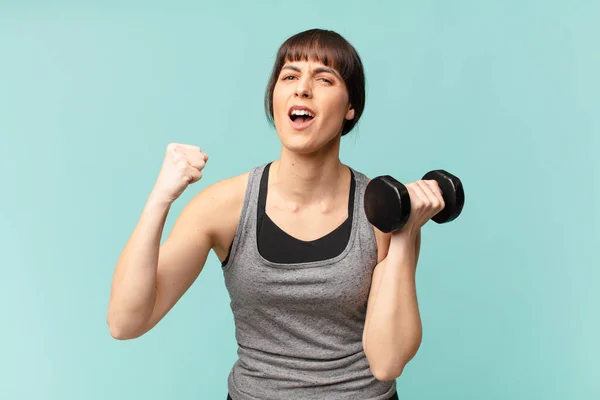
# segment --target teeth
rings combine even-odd
[[[306,110],[293,110],[291,114],[292,115],[300,116],[307,115],[311,117],[314,117],[314,115],[308,111]]]

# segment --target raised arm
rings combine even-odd
[[[199,180],[207,158],[198,147],[183,145],[171,144],[168,148],[160,175],[135,228],[117,262],[113,277],[107,315],[107,321],[111,335],[118,339],[130,339],[142,335],[154,326],[178,300],[194,281],[202,269],[212,245],[212,214],[213,198],[218,190],[214,187],[204,190],[189,202],[177,220],[169,237],[161,247],[160,243],[165,223],[171,205],[180,195],[188,185]]]

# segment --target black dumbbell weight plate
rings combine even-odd
[[[364,207],[366,215],[371,224],[383,232],[388,233],[402,228],[407,222],[410,215],[411,205],[409,193],[405,186],[390,176],[385,175],[372,179],[366,187],[364,199]]]
[[[459,178],[443,170],[433,170],[424,175],[422,179],[425,180],[433,180],[437,181],[443,196],[445,204],[445,208],[433,217],[432,220],[437,223],[446,223],[452,221],[458,217],[462,211],[465,199],[464,191],[462,183]]]

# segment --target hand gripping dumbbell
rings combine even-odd
[[[406,224],[409,218],[411,210],[411,204],[409,192],[405,186],[389,175],[375,177],[367,185],[364,197],[364,207],[366,215],[371,224],[383,232],[387,233],[402,229]],[[452,221],[460,215],[464,204],[464,191],[461,181],[455,176],[443,170],[433,170],[424,175],[422,180],[436,180],[443,195],[445,205],[444,209],[434,216],[431,220],[440,224]]]

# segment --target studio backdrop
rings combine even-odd
[[[1,267],[0,398],[8,400],[226,399],[227,376],[237,358],[233,319],[219,261],[212,252],[201,275],[168,315],[152,330],[136,340],[113,340],[105,322],[112,275],[118,257],[134,227],[156,179],[169,142],[199,145],[210,157],[201,181],[189,187],[170,209],[163,240],[187,201],[207,186],[278,158],[281,144],[264,114],[263,97],[277,48],[288,36],[315,27],[338,31],[355,46],[363,60],[368,85],[365,111],[357,128],[341,140],[342,161],[371,177],[388,174],[405,183],[418,180],[429,170],[443,168],[462,178],[466,196],[463,214],[449,225],[425,224],[416,279],[424,337],[418,353],[397,380],[399,399],[504,400],[508,399],[585,400],[600,398],[600,285],[599,228],[600,136],[600,3],[593,1],[479,1],[125,2],[0,2],[0,219]]]

